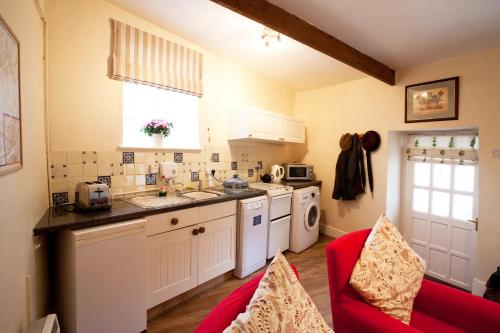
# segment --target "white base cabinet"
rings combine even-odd
[[[147,280],[148,308],[151,308],[235,268],[236,236],[236,201],[228,202],[151,216],[146,225],[148,231],[148,223],[154,226],[154,230],[170,230],[156,234],[148,233],[147,241],[148,245],[147,260]],[[190,217],[184,221],[182,217]]]
[[[205,228],[204,234],[198,234],[197,242],[198,248],[198,284],[201,284],[235,268],[236,236],[236,215],[201,224],[200,226]]]

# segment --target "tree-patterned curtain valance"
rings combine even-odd
[[[443,163],[474,164],[478,162],[478,155],[479,139],[477,133],[462,133],[458,134],[413,134],[408,136],[408,144],[406,149],[407,159],[415,161],[431,161]]]
[[[139,83],[198,96],[202,96],[203,89],[202,82],[202,71],[203,57],[201,53],[165,39],[112,19],[114,33],[111,78],[124,81]]]

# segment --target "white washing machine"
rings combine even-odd
[[[292,218],[290,232],[290,250],[297,253],[302,251],[316,243],[318,239],[319,235],[320,203],[320,191],[318,187],[311,186],[306,188],[295,190],[293,191],[292,202]]]

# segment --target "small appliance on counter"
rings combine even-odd
[[[280,183],[282,178],[284,177],[285,171],[284,167],[279,165],[272,165],[271,170],[272,181],[276,183]]]
[[[284,169],[284,174],[283,179],[288,181],[299,180],[313,180],[313,166],[311,165],[291,163],[285,163],[281,165]]]
[[[75,203],[75,208],[82,211],[104,209],[110,209],[111,207],[109,191],[109,186],[105,183],[96,181],[94,182],[85,182],[79,183],[77,187],[77,191]]]

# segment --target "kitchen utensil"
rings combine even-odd
[[[160,162],[159,171],[160,169],[160,178],[162,179],[169,180],[175,178],[177,173],[176,170],[177,168],[176,163],[172,162]]]
[[[226,179],[223,183],[223,187],[226,189],[233,190],[238,190],[247,189],[248,187],[248,182],[243,180],[236,174],[235,174],[230,178]]]
[[[109,192],[109,188],[107,184],[102,182],[95,181],[93,182],[82,182],[77,185],[77,196],[78,198],[75,205],[77,209],[82,210],[109,209],[111,207],[110,202]]]
[[[371,159],[371,152],[376,151],[380,146],[381,142],[381,138],[379,134],[375,131],[366,131],[361,140],[362,146],[366,151],[367,165],[368,180],[372,197],[373,199],[373,190],[374,186],[373,183],[373,179]]]
[[[280,183],[282,178],[283,178],[285,171],[284,167],[279,165],[272,165],[271,170],[271,174],[273,177],[273,182],[278,183]]]
[[[261,181],[265,183],[270,183],[273,179],[274,177],[273,176],[268,174],[268,173],[265,174],[260,176]]]

